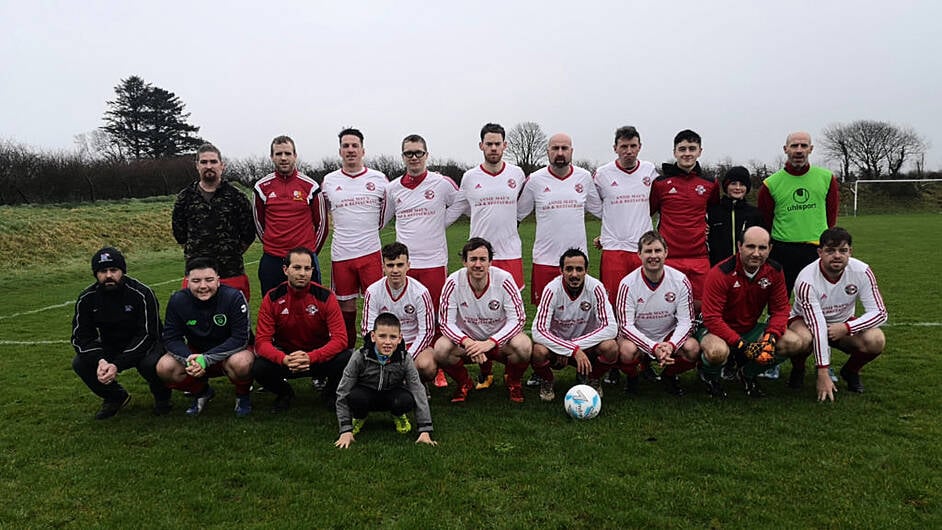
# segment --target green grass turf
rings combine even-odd
[[[132,371],[120,376],[135,398],[115,419],[97,423],[91,418],[99,403],[70,370],[71,304],[16,317],[11,315],[67,302],[92,280],[86,260],[95,246],[112,239],[42,241],[57,252],[4,247],[28,265],[8,264],[0,280],[4,300],[0,307],[0,495],[0,527],[223,527],[590,528],[659,527],[726,528],[807,527],[942,528],[942,466],[938,328],[924,324],[942,322],[935,265],[942,242],[942,218],[933,214],[847,218],[840,221],[855,235],[855,255],[870,263],[878,276],[890,314],[887,352],[862,372],[867,394],[838,393],[836,403],[816,404],[810,376],[803,392],[790,392],[781,381],[764,383],[770,397],[750,402],[731,384],[728,400],[712,402],[689,373],[682,377],[691,394],[677,400],[649,382],[634,399],[607,385],[601,416],[585,423],[569,420],[562,411],[561,396],[574,379],[571,369],[558,377],[556,403],[544,404],[529,390],[524,405],[511,405],[500,383],[458,407],[448,403],[448,390],[433,390],[432,409],[439,447],[414,446],[414,435],[398,436],[390,418],[373,414],[350,451],[335,450],[336,422],[304,380],[293,382],[299,396],[286,416],[270,416],[271,394],[256,393],[253,416],[235,419],[232,385],[217,379],[217,398],[197,420],[182,416],[187,400],[176,394],[171,416],[152,417],[146,384]],[[153,286],[163,304],[181,276],[181,251],[169,244],[129,242],[129,273]],[[10,219],[54,216],[50,223],[69,226],[70,209],[0,210],[0,237],[6,238]],[[167,205],[160,202],[107,206],[109,217],[129,223]],[[460,263],[454,255],[468,234],[465,222],[449,230],[452,270]],[[532,222],[520,227],[527,250],[534,234]],[[249,265],[255,309],[259,301],[254,265]],[[258,259],[256,243],[246,261]],[[16,341],[53,341],[48,344],[20,344]],[[74,216],[95,213],[80,206]],[[597,272],[597,253],[590,269]]]

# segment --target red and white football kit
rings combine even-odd
[[[258,181],[254,187],[253,214],[259,238],[263,244],[263,252],[276,257],[284,257],[292,248],[304,246],[319,253],[327,237],[327,217],[324,203],[321,198],[319,185],[311,178],[295,170],[292,175],[286,177],[276,173],[269,174]]]
[[[604,341],[613,339],[617,336],[618,324],[606,292],[600,281],[586,274],[581,294],[572,299],[565,287],[563,276],[557,277],[544,288],[531,330],[534,342],[541,344],[557,355],[569,357],[578,349],[585,351]]]
[[[372,330],[376,317],[383,312],[390,312],[398,317],[401,323],[401,332],[409,353],[414,358],[422,351],[431,346],[435,335],[435,317],[434,306],[429,292],[419,281],[407,277],[401,292],[395,293],[391,290],[385,277],[368,286],[364,295],[363,312],[361,322],[361,336]]]
[[[475,340],[492,340],[499,346],[506,344],[523,329],[526,319],[523,301],[511,275],[505,271],[492,267],[489,270],[489,280],[485,291],[479,296],[475,295],[469,281],[467,268],[461,268],[448,276],[442,293],[439,314],[439,321],[442,334],[455,344],[460,344],[465,337]]]
[[[813,335],[812,347],[817,367],[821,368],[830,366],[830,349],[828,343],[828,323],[845,323],[851,336],[868,329],[879,327],[887,320],[888,314],[873,273],[867,264],[855,258],[850,258],[847,266],[839,279],[833,283],[820,271],[820,260],[816,260],[804,268],[797,277],[794,291],[795,299],[791,312],[791,317],[801,317]],[[861,302],[865,312],[859,317],[854,317],[857,299]]]
[[[680,349],[693,330],[693,301],[689,281],[683,273],[669,266],[665,266],[662,279],[656,284],[649,281],[640,268],[630,273],[620,282],[615,306],[621,335],[636,345],[640,351],[652,356],[656,344],[667,341],[676,349]]]

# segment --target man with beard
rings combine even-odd
[[[155,400],[154,414],[164,414],[170,410],[170,392],[157,376],[155,367],[163,352],[160,337],[160,325],[158,304],[155,296],[149,287],[127,275],[126,261],[121,252],[112,247],[103,247],[92,256],[91,265],[96,282],[83,290],[76,301],[71,342],[76,352],[72,363],[73,369],[91,391],[104,400],[94,418],[106,419],[115,415],[131,401],[131,395],[117,382],[117,374],[133,366],[148,383]]]
[[[577,372],[587,378],[589,384],[601,394],[600,378],[603,373],[613,368],[617,362],[618,348],[615,339],[618,327],[614,312],[604,287],[600,281],[588,275],[588,256],[580,249],[569,249],[559,258],[559,269],[562,274],[553,280],[544,288],[532,327],[533,344],[531,362],[533,369],[541,378],[539,396],[542,401],[551,401],[555,398],[553,369],[561,370],[570,365],[576,367]]]
[[[220,152],[213,144],[205,143],[198,148],[196,166],[199,178],[192,184],[182,189],[178,194],[172,212],[172,229],[174,237],[183,248],[185,260],[200,256],[214,258],[219,264],[220,283],[237,288],[249,299],[250,295],[249,279],[245,273],[243,255],[256,239],[250,201],[241,191],[222,178],[225,168]]]

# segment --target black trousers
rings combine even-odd
[[[344,369],[349,361],[353,351],[346,349],[333,358],[323,363],[312,363],[307,371],[293,372],[283,365],[275,363],[263,357],[256,357],[253,366],[253,376],[258,383],[278,395],[288,394],[291,390],[286,380],[303,377],[320,378],[326,379],[324,394],[326,399],[336,396],[336,390]]]
[[[347,398],[352,417],[358,419],[365,419],[370,411],[388,411],[397,417],[405,414],[415,408],[415,402],[413,396],[407,389],[400,387],[380,391],[366,386],[357,385],[350,392]]]
[[[106,385],[98,381],[97,373],[98,365],[98,358],[90,355],[77,355],[73,358],[72,367],[75,372],[92,392],[106,401],[121,401],[127,391],[116,381]],[[156,371],[156,366],[164,351],[162,344],[158,341],[147,353],[137,360],[135,367],[139,373],[148,383],[152,394],[157,401],[165,401],[170,399],[171,392],[158,377]],[[113,362],[113,360],[106,357],[106,361]]]
[[[788,292],[790,297],[798,275],[803,268],[817,259],[818,259],[817,249],[817,245],[808,243],[790,243],[773,240],[770,254],[770,258],[778,263],[782,266]]]

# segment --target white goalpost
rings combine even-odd
[[[879,179],[873,180],[866,179],[862,180],[857,180],[852,183],[853,203],[853,214],[856,218],[858,209],[858,185],[862,183],[866,184],[889,183],[937,183],[942,182],[942,179]]]

